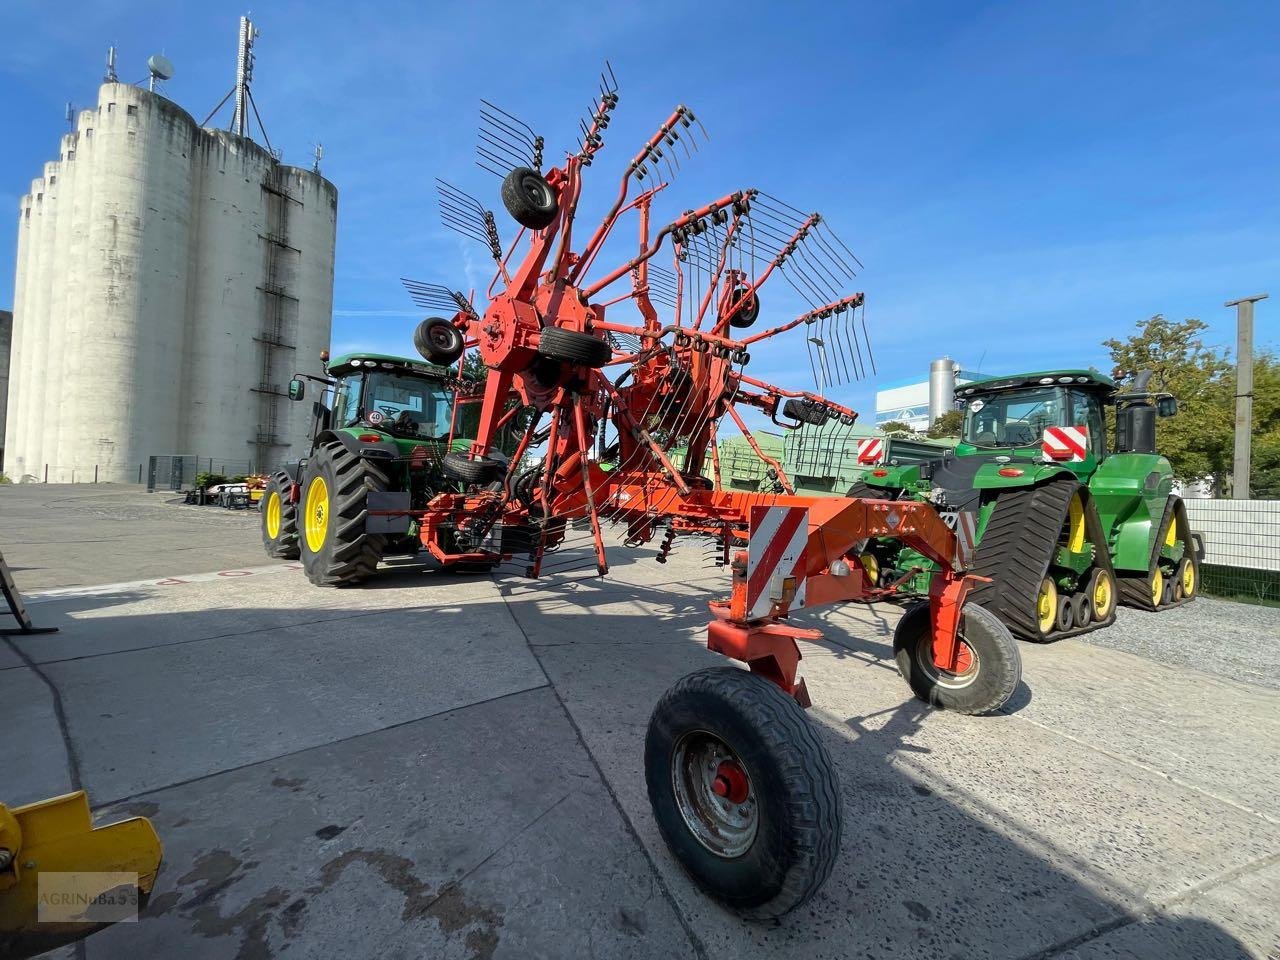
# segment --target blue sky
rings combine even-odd
[[[492,179],[471,162],[479,97],[494,100],[546,134],[549,158],[567,147],[606,57],[620,80],[621,99],[602,154],[590,171],[582,220],[612,198],[621,168],[677,102],[691,105],[713,138],[663,195],[665,218],[741,186],[757,186],[805,210],[820,210],[865,265],[855,287],[865,291],[879,377],[831,392],[872,419],[875,382],[901,381],[944,353],[989,371],[1107,363],[1100,342],[1154,313],[1207,320],[1216,343],[1232,343],[1235,316],[1222,301],[1267,289],[1274,298],[1258,309],[1259,341],[1276,345],[1280,313],[1280,5],[1273,3],[698,3],[594,4],[571,16],[568,4],[263,2],[251,10],[261,31],[254,91],[271,139],[292,163],[309,166],[312,143],[325,143],[324,173],[340,188],[334,343],[405,352],[418,315],[398,284],[402,274],[465,288],[481,281],[485,251],[440,227],[431,183],[442,175],[497,208],[504,237],[512,234]],[[10,210],[57,146],[66,101],[93,103],[107,44],[118,45],[122,79],[143,79],[147,54],[163,50],[178,68],[164,92],[201,120],[232,85],[239,6],[218,2],[66,2],[58,5],[10,0],[0,10],[0,35],[10,38],[0,68],[4,91],[0,207]],[[753,360],[752,372],[791,384],[813,386],[802,342],[783,338]],[[0,306],[11,301],[15,217],[0,228]],[[794,303],[764,300],[767,319],[781,320]]]

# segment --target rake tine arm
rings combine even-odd
[[[791,495],[795,494],[794,488],[780,462],[766,454],[755,439],[746,424],[733,406],[729,404],[727,411],[740,430],[755,454],[764,462],[770,466],[776,471],[778,479],[786,492]]]

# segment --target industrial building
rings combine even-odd
[[[46,164],[19,205],[12,369],[8,391],[6,473],[15,480],[139,482],[152,455],[184,455],[266,470],[303,447],[310,411],[287,400],[287,382],[295,371],[319,372],[319,354],[330,344],[337,190],[320,172],[289,166],[244,134],[244,70],[236,89],[239,132],[202,128],[187,112],[160,94],[129,84],[108,81],[99,88],[97,108],[80,111],[55,160]],[[250,64],[242,25],[242,61]]]
[[[878,427],[890,422],[902,422],[918,432],[926,431],[937,417],[954,406],[954,386],[982,379],[985,375],[977,371],[966,370],[958,363],[946,357],[931,362],[929,379],[902,381],[886,385],[876,393],[875,423]]]

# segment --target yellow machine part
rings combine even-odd
[[[120,872],[137,873],[139,898],[143,903],[154,887],[162,856],[162,844],[149,819],[137,817],[94,828],[87,793],[80,791],[14,808],[0,806],[0,957],[31,956],[83,938],[103,925],[90,923],[42,923],[38,921],[39,875],[43,872],[105,873]]]

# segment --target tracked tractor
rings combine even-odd
[[[295,402],[305,399],[308,381],[322,391],[314,405],[310,455],[282,466],[266,483],[260,506],[263,543],[269,557],[300,560],[310,581],[321,586],[351,585],[370,577],[383,557],[417,555],[421,549],[413,512],[422,510],[438,491],[463,489],[460,485],[485,480],[461,453],[471,442],[457,437],[464,405],[479,385],[448,367],[378,353],[347,354],[328,363],[324,376],[299,375],[290,382],[289,395]]]
[[[847,495],[930,502],[940,509],[964,547],[973,551],[973,573],[992,578],[974,590],[974,598],[998,616],[1018,638],[1034,641],[1054,640],[1112,623],[1117,602],[1155,611],[1190,601],[1197,595],[1203,546],[1190,529],[1184,504],[1174,492],[1170,462],[1156,452],[1156,419],[1177,413],[1176,397],[1147,390],[1151,373],[1140,373],[1123,393],[1111,379],[1093,370],[1056,370],[995,378],[965,385],[956,394],[966,411],[962,439],[954,451],[919,465],[878,464]],[[936,572],[935,565],[898,541],[877,541],[862,558],[879,583],[898,583],[900,593],[926,595]],[[1114,436],[1106,434],[1107,408],[1114,408]]]

